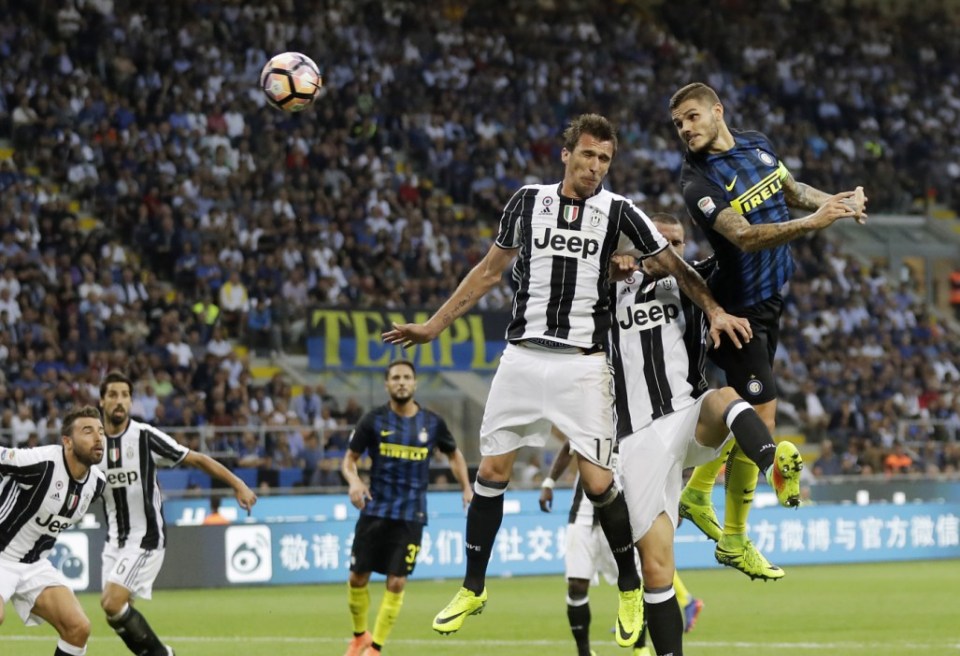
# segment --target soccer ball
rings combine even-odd
[[[304,54],[293,52],[286,52],[274,56],[263,67],[260,77],[260,85],[270,105],[281,110],[289,112],[298,112],[308,107],[316,99],[322,86],[322,78],[316,63]]]

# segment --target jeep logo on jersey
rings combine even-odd
[[[618,308],[617,313],[617,321],[622,330],[634,329],[639,330],[647,330],[670,323],[680,317],[680,307],[675,304],[663,304],[652,300],[652,302],[644,303]]]
[[[65,518],[61,518],[50,513],[46,519],[35,518],[35,520],[39,526],[44,527],[51,533],[56,534],[70,527],[70,521]]]
[[[106,476],[107,483],[111,488],[131,486],[140,481],[140,475],[138,471],[134,469],[126,470],[119,470],[113,469],[107,471]]]
[[[581,232],[577,231],[558,229],[547,227],[542,236],[533,240],[534,247],[539,250],[549,251],[553,254],[566,257],[578,257],[586,259],[599,253],[600,247],[600,242],[585,235]]]

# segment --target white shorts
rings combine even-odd
[[[0,605],[7,601],[12,601],[15,610],[27,627],[42,624],[45,620],[31,613],[37,599],[44,590],[51,587],[61,586],[69,588],[69,584],[63,574],[45,557],[34,563],[23,563],[0,559]]]
[[[503,353],[491,386],[480,430],[480,451],[483,456],[498,455],[514,451],[526,446],[541,447],[545,445],[554,425],[569,438],[571,449],[583,458],[610,470],[614,431],[613,414],[613,381],[609,364],[603,354],[587,355],[554,352],[509,344]]]
[[[682,484],[683,469],[707,463],[719,456],[724,446],[713,448],[700,445],[695,438],[701,406],[709,392],[696,400],[694,404],[658,419],[640,430],[621,440],[619,446],[619,462],[625,498],[628,506],[634,543],[643,537],[661,512],[666,512],[675,528],[678,522],[678,507]]]
[[[153,584],[162,566],[165,551],[161,549],[155,550],[145,550],[138,547],[127,547],[120,549],[113,545],[106,543],[102,557],[102,585],[105,589],[107,582],[116,584],[130,591],[133,597],[151,600]]]
[[[599,525],[568,524],[566,529],[565,574],[566,579],[578,579],[589,580],[594,584],[598,583],[598,574],[602,575],[609,585],[616,584],[618,575],[618,567],[602,529]]]

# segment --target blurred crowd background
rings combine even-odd
[[[730,125],[767,132],[795,178],[827,191],[866,187],[872,215],[959,210],[960,6],[949,2],[891,3],[848,0],[609,2],[506,0],[494,2],[337,1],[121,0],[0,1],[0,353],[0,444],[31,445],[56,441],[60,418],[72,403],[97,403],[99,380],[112,367],[136,379],[135,413],[234,466],[259,470],[260,484],[280,484],[269,472],[300,470],[303,484],[339,485],[338,458],[365,404],[329,393],[322,384],[294,385],[281,372],[261,381],[250,362],[303,352],[309,307],[437,307],[490,246],[502,206],[520,184],[560,178],[559,137],[568,119],[584,111],[604,112],[620,126],[620,150],[606,184],[647,210],[685,214],[677,183],[682,153],[666,107],[672,91],[693,80],[717,88]],[[782,387],[781,423],[795,426],[820,452],[813,474],[955,475],[960,464],[960,343],[953,317],[927,303],[911,270],[895,271],[846,249],[828,233],[795,243],[798,274],[789,289],[779,364]],[[304,51],[321,65],[325,83],[322,99],[302,115],[268,109],[255,81],[268,56],[286,50]],[[507,310],[511,293],[507,280],[482,301],[480,309]],[[708,253],[694,231],[693,257]],[[201,442],[202,426],[226,428]]]

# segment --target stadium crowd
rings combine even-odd
[[[239,341],[264,354],[299,348],[310,306],[436,307],[485,252],[507,196],[520,184],[559,176],[559,133],[568,117],[591,108],[607,113],[620,127],[620,151],[608,183],[649,211],[678,211],[680,151],[666,107],[672,89],[697,78],[713,85],[724,99],[730,121],[768,132],[795,177],[827,190],[862,183],[869,192],[871,213],[912,211],[932,197],[954,203],[960,177],[957,111],[958,18],[935,2],[906,16],[882,13],[869,3],[788,1],[806,17],[795,22],[777,5],[731,0],[706,7],[686,0],[647,10],[643,3],[529,2],[441,2],[430,12],[411,2],[327,1],[322,12],[300,0],[258,2],[69,0],[59,4],[0,2],[0,131],[15,151],[0,164],[0,435],[18,445],[46,442],[69,404],[96,402],[100,377],[111,368],[125,369],[137,382],[135,412],[159,426],[271,426],[276,437],[264,443],[250,430],[227,435],[206,447],[240,465],[276,468],[298,463],[317,473],[307,482],[340,484],[336,468],[322,464],[324,450],[340,451],[360,406],[310,389],[295,397],[281,375],[264,386],[254,385],[247,361],[232,348]],[[800,272],[790,290],[779,360],[785,416],[836,447],[841,473],[957,471],[960,461],[960,352],[955,332],[902,283],[819,236],[795,247]],[[301,50],[322,64],[326,89],[315,108],[296,116],[266,108],[255,81],[270,53]],[[511,294],[506,282],[482,301],[481,309],[503,309]]]

